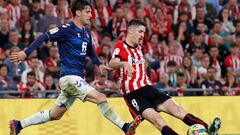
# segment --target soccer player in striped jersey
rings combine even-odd
[[[32,125],[36,125],[47,122],[53,120],[59,120],[64,114],[72,105],[77,98],[83,101],[88,101],[97,104],[98,107],[103,115],[114,124],[120,128],[124,131],[126,135],[131,135],[135,134],[135,130],[140,120],[136,119],[130,123],[125,123],[118,115],[108,103],[104,94],[97,91],[92,87],[83,79],[84,75],[85,57],[90,56],[92,60],[99,68],[101,72],[105,69],[107,69],[106,65],[101,64],[97,57],[91,42],[91,38],[90,33],[86,25],[90,25],[91,21],[91,5],[85,0],[75,0],[72,2],[71,9],[74,16],[73,21],[67,24],[52,29],[42,35],[31,44],[26,50],[14,53],[11,54],[10,59],[14,62],[19,62],[24,60],[39,46],[45,41],[51,41],[58,42],[58,48],[60,56],[61,64],[61,69],[60,73],[61,77],[59,81],[61,89],[61,93],[58,97],[56,101],[55,106],[50,110],[44,110],[37,113],[25,119],[21,120],[12,120],[9,122],[10,126],[10,135],[18,135],[22,129]]]
[[[221,122],[219,118],[215,118],[213,122],[210,126],[200,119],[189,113],[184,110],[184,108],[177,104],[171,97],[166,94],[161,92],[154,87],[153,87],[151,82],[146,72],[144,62],[145,64],[144,56],[141,50],[141,46],[143,41],[144,34],[146,30],[145,24],[139,20],[133,20],[129,22],[127,30],[127,35],[125,41],[120,41],[116,43],[112,58],[110,61],[109,66],[114,69],[118,70],[120,78],[119,79],[120,84],[120,88],[124,96],[125,101],[129,108],[131,114],[135,117],[141,115],[145,119],[152,123],[156,128],[160,130],[163,135],[178,135],[175,131],[169,127],[162,117],[160,116],[158,112],[164,112],[169,114],[181,120],[186,124],[190,126],[194,124],[202,124],[211,135],[216,135],[220,126]]]

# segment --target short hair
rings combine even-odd
[[[213,48],[215,48],[219,49],[217,45],[210,45],[209,51],[210,50]]]
[[[184,77],[184,73],[182,72],[177,72],[177,77]]]
[[[239,47],[236,43],[232,43],[230,47],[232,48]]]
[[[27,77],[30,76],[36,76],[35,72],[32,71],[27,73]]]
[[[76,17],[76,11],[79,10],[81,11],[84,10],[85,6],[90,6],[91,8],[91,4],[86,0],[73,0],[71,4],[71,11],[74,17],[75,15]]]
[[[215,67],[211,66],[210,65],[207,69],[207,71],[211,69],[214,69],[216,73],[217,71],[217,69]]]
[[[131,20],[128,24],[127,28],[129,28],[131,26],[142,26],[146,27],[146,23],[145,23],[142,21],[138,19],[135,19]]]
[[[177,63],[175,61],[171,60],[167,63],[167,67],[176,67],[177,65]]]

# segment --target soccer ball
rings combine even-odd
[[[187,133],[187,135],[208,135],[206,128],[202,125],[200,124],[195,124],[193,125],[189,128],[189,129]]]

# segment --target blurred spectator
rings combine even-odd
[[[30,65],[29,69],[24,70],[21,76],[21,82],[27,82],[27,74],[30,72],[34,72],[36,79],[42,82],[43,82],[44,74],[40,69],[40,63],[38,58],[36,57],[32,57],[30,60]]]
[[[207,79],[207,70],[210,64],[210,59],[208,55],[206,54],[205,53],[201,61],[201,66],[202,67],[198,68],[198,72],[200,81],[204,81],[202,80]]]
[[[92,10],[93,26],[97,31],[101,33],[103,30],[104,29],[106,28],[109,21],[112,17],[112,12],[111,8],[107,5],[104,4],[104,0],[96,0],[96,2],[95,6]]]
[[[46,87],[43,82],[37,79],[35,72],[28,72],[27,75],[27,81],[25,82],[21,82],[18,86],[18,90],[21,91],[20,98],[41,98],[45,97],[45,93],[41,93],[45,91]],[[39,92],[40,91],[42,92]]]
[[[230,19],[231,21],[232,19],[232,21],[237,19],[239,15],[239,6],[237,2],[237,0],[228,0],[228,4],[227,2],[226,7],[227,7]]]
[[[48,30],[49,30],[49,26],[52,24],[57,24],[55,25],[60,26],[62,23],[60,18],[55,16],[54,7],[55,6],[51,3],[50,3],[46,5],[45,8],[45,15],[39,20],[38,27],[38,32],[44,33],[45,32]]]
[[[167,64],[167,71],[166,72],[168,76],[170,84],[168,85],[171,87],[176,88],[177,84],[177,69],[178,71],[177,67],[177,63],[174,61],[169,61]]]
[[[212,45],[212,47],[211,45],[209,50],[210,58],[210,66],[211,66],[215,68],[217,72],[216,73],[216,79],[219,80],[221,76],[225,76],[226,74],[226,68],[224,64],[224,58],[220,55],[219,54],[219,50],[217,46]]]
[[[0,43],[0,48],[4,48],[4,46],[7,42],[8,43],[10,27],[9,21],[6,19],[1,19],[0,22],[0,40],[1,38]]]
[[[226,77],[226,81],[223,87],[224,93],[224,95],[239,95],[239,91],[233,89],[235,89],[240,88],[240,84],[238,83],[237,82],[235,76],[230,73],[228,73]]]
[[[33,24],[37,25],[35,26],[34,27],[34,31],[38,31],[37,26],[40,24],[38,24],[41,17],[43,17],[44,13],[44,10],[41,9],[40,0],[32,0],[32,2],[30,8],[30,15],[32,19],[33,21],[34,19],[34,23]]]
[[[235,28],[232,21],[231,22],[228,12],[228,10],[225,6],[224,8],[222,8],[219,14],[219,19],[222,23],[222,29],[221,27],[222,31],[223,31],[229,34],[233,33],[234,31],[235,33]]]
[[[185,73],[179,72],[177,74],[177,81],[176,92],[177,96],[182,96],[189,95],[191,94],[186,91],[187,87],[186,80],[184,74]]]
[[[31,19],[29,11],[29,8],[25,5],[21,5],[20,10],[20,18],[19,18],[17,23],[18,29],[20,32],[23,28],[25,23],[28,21],[32,24],[35,22],[32,20]]]
[[[24,21],[23,27],[21,31],[21,42],[25,44],[25,46],[27,46],[31,43],[33,42],[35,35],[34,29],[32,23],[30,21],[26,21],[25,23]]]
[[[155,70],[151,68],[149,61],[145,61],[145,63],[146,73],[151,80],[151,81],[154,85],[158,80],[158,76]]]
[[[165,72],[166,70],[166,66],[169,61],[173,61],[177,64],[177,68],[178,66],[179,68],[182,63],[182,57],[178,55],[178,50],[180,47],[179,43],[177,41],[173,41],[169,43],[169,49],[168,53],[169,52],[167,56],[165,56],[164,61],[161,61],[160,66],[161,66],[160,68],[161,72]]]
[[[203,6],[205,12],[203,13],[207,15],[205,16],[213,19],[215,18],[217,14],[217,10],[216,9],[212,4],[207,1],[209,0],[198,0],[198,3],[195,5],[199,5],[198,4]]]
[[[68,0],[58,0],[57,3],[55,10],[56,8],[56,12],[57,16],[61,18],[62,22],[63,23],[67,23],[67,20],[72,19],[73,15],[72,16],[71,9],[70,10],[69,5],[67,1]]]
[[[145,58],[149,61],[151,68],[155,69],[155,70],[159,68],[160,66],[160,59],[161,61],[164,57],[164,54],[168,53],[163,51],[166,51],[166,49],[164,49],[163,45],[159,44],[158,39],[158,34],[154,33],[153,32],[149,39],[149,42],[144,47],[144,52],[143,50]]]
[[[46,73],[48,73],[52,74],[53,78],[55,79],[59,79],[60,75],[60,61],[58,52],[58,48],[56,46],[52,46],[48,49],[50,49],[49,51],[50,55],[44,62],[45,67],[46,71]]]
[[[115,10],[115,15],[108,23],[106,31],[107,32],[112,35],[111,36],[112,40],[124,39],[125,37],[125,36],[127,29],[127,21],[125,17],[124,16],[123,9],[121,7],[117,7]]]
[[[196,47],[194,54],[191,56],[192,61],[194,66],[198,69],[201,65],[201,60],[203,57],[204,48],[200,47]]]
[[[166,73],[161,73],[159,76],[159,80],[160,81],[156,82],[155,86],[161,91],[163,90],[161,89],[167,89],[169,87],[169,83],[168,76]]]
[[[196,4],[196,17],[193,17],[193,27],[196,28],[197,28],[197,24],[200,22],[205,24],[208,28],[209,30],[212,26],[212,20],[205,15],[205,11],[206,11],[205,7],[201,4]]]
[[[203,93],[201,92],[199,92],[199,94],[201,93],[204,95],[209,95],[207,96],[212,95],[216,96],[218,95],[222,95],[224,94],[222,89],[222,85],[221,82],[215,79],[216,73],[216,69],[213,67],[209,67],[207,71],[207,79],[204,80],[201,84],[201,88],[204,90]]]
[[[196,83],[197,75],[197,69],[194,65],[190,56],[184,56],[183,59],[183,61],[179,70],[182,74],[183,72],[183,74],[185,78],[185,82],[188,86],[192,88],[196,88],[197,87]]]
[[[0,14],[6,12],[7,12],[6,7],[5,9],[6,3],[6,1],[4,0],[0,0]]]
[[[16,82],[20,82],[21,75],[26,68],[24,62],[20,62],[20,63],[13,62],[8,58],[7,57],[4,61],[4,62],[8,67],[9,68],[8,72],[8,76],[12,77]],[[19,47],[15,46],[13,46],[10,50],[10,54],[14,52],[16,52],[20,51]]]
[[[205,49],[206,50],[203,52],[207,52],[209,46],[208,45],[204,43],[204,38],[202,36],[200,31],[198,30],[194,32],[192,39],[192,41],[189,46],[186,46],[187,52],[189,55],[193,55],[193,54],[195,51],[197,47],[201,47]]]
[[[104,42],[101,46],[101,51],[99,52],[99,56],[103,57],[104,60],[106,60],[106,64],[107,64],[109,60],[110,60],[112,55],[111,50],[111,46],[109,44],[105,43]]]
[[[179,19],[180,14],[185,13],[186,13],[185,15],[191,19],[193,15],[191,15],[197,11],[194,10],[196,10],[194,6],[192,5],[191,1],[187,0],[181,0],[180,3],[175,6],[173,16],[174,20],[174,24],[176,24],[178,19]]]
[[[227,68],[227,72],[235,76],[237,80],[237,83],[240,83],[240,61],[239,46],[235,44],[232,44],[231,47],[231,54],[224,60],[224,64]]]
[[[203,40],[204,43],[207,44],[209,43],[209,35],[208,34],[209,30],[207,26],[205,26],[207,25],[201,22],[200,21],[197,25],[197,27],[195,31],[196,36],[197,34],[196,35],[197,31],[200,31],[200,35],[202,36]]]
[[[46,91],[49,90],[58,90],[58,86],[57,85],[53,80],[53,78],[51,74],[45,74],[44,79],[44,83],[46,87]],[[57,93],[46,93],[45,97],[48,98],[53,98],[57,97]]]
[[[166,39],[169,32],[171,32],[171,25],[168,18],[167,17],[163,9],[159,7],[155,9],[154,15],[150,21],[151,25],[151,32],[154,33],[159,34],[160,41]]]
[[[16,82],[14,82],[13,78],[9,76],[8,75],[8,70],[9,72],[8,68],[9,69],[7,65],[4,64],[0,66],[0,89],[3,90],[16,90]]]
[[[190,30],[187,29],[187,22],[179,22],[176,27],[175,35],[176,39],[179,43],[181,43],[183,50],[186,50],[187,46],[189,46],[190,38]]]
[[[9,0],[9,1],[6,7],[7,11],[10,21],[10,28],[17,28],[16,25],[17,22],[20,17],[21,13],[20,14],[21,0]]]
[[[118,89],[119,88],[117,84],[114,82],[108,79],[108,75],[106,70],[105,72],[98,74],[97,78],[91,83],[93,87],[97,89],[98,91],[103,93],[107,95],[106,96],[110,97],[111,96],[117,96],[118,92],[117,88]]]
[[[136,11],[136,15],[135,19],[137,19],[141,20],[146,23],[146,31],[147,35],[150,35],[151,33],[151,26],[149,18],[147,18],[143,9],[144,8],[137,8]]]
[[[11,30],[9,34],[9,38],[7,43],[5,45],[4,43],[4,48],[3,48],[5,51],[7,56],[9,56],[10,49],[14,46],[19,47],[21,50],[25,48],[25,45],[20,41],[19,34],[17,30]]]
[[[226,48],[222,49],[227,51],[230,50],[230,43],[232,42],[232,38],[228,33],[224,33],[221,28],[222,28],[222,23],[220,21],[216,20],[215,22],[214,20],[213,28],[211,29],[211,33],[210,44],[220,45],[221,46]],[[226,55],[227,52],[222,52],[221,51],[222,55]]]
[[[128,22],[135,18],[135,13],[134,8],[133,8],[131,3],[130,0],[125,0],[122,5],[122,7],[125,17],[126,18]]]
[[[164,2],[163,2],[159,0],[149,0],[149,3],[144,6],[144,10],[146,14],[146,16],[150,18],[151,19],[153,18],[155,13],[157,9],[157,8],[161,7],[162,11],[162,12],[167,13],[168,11],[168,9]]]

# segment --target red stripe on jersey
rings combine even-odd
[[[138,88],[139,88],[143,87],[140,82],[143,78],[142,75],[143,75],[143,71],[142,70],[144,62],[143,64],[139,64],[139,69],[140,73],[138,78],[135,79],[137,79],[137,83],[136,81]],[[140,55],[136,49],[134,50],[138,57],[138,60],[143,60],[144,58]]]
[[[129,82],[129,88],[130,92],[134,91],[133,83],[135,78],[136,78],[136,71],[135,72],[132,74],[131,79]],[[136,59],[135,55],[131,48],[127,47],[128,52],[129,52],[132,57],[132,59]],[[132,67],[136,70],[136,66],[137,65],[132,65]]]

